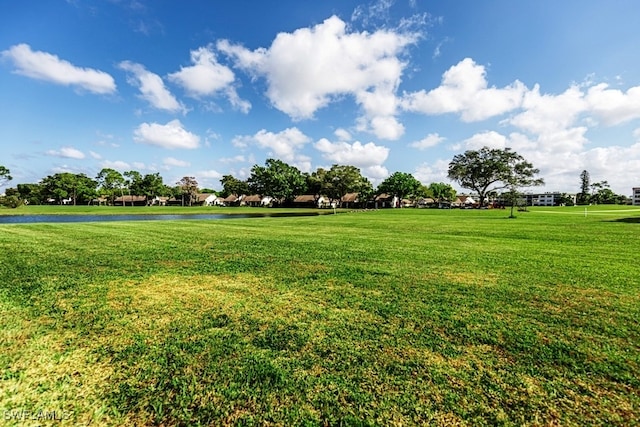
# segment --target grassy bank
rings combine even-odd
[[[296,218],[262,218],[215,221],[168,221],[11,225],[0,226],[0,367],[2,374],[0,406],[8,423],[20,424],[19,414],[62,415],[70,421],[105,425],[263,425],[407,425],[431,423],[437,425],[633,425],[640,417],[640,263],[640,211],[594,210],[585,217],[580,209],[534,209],[510,221],[505,211],[403,209]]]

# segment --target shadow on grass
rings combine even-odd
[[[640,223],[640,217],[629,217],[627,218],[621,218],[613,220],[609,220],[608,222],[614,222],[633,223]]]

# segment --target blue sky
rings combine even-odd
[[[429,1],[423,0],[384,0],[369,2],[345,0],[248,1],[54,0],[43,2],[3,2],[0,21],[0,164],[10,168],[14,179],[9,185],[36,182],[48,175],[66,171],[95,177],[103,167],[161,174],[169,186],[184,176],[195,176],[201,187],[220,189],[219,177],[228,173],[245,180],[252,166],[274,156],[308,172],[337,163],[356,165],[376,184],[395,171],[410,172],[424,183],[445,181],[448,163],[456,153],[485,146],[514,149],[539,168],[547,186],[539,190],[578,192],[580,171],[589,170],[592,181],[608,180],[615,192],[628,195],[640,184],[640,3],[636,1],[546,0]]]

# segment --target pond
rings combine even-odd
[[[293,217],[316,216],[331,213],[329,212],[278,212],[270,213],[267,212],[263,213],[229,214],[126,214],[104,215],[0,215],[0,224],[24,224],[50,222],[55,223],[90,222],[136,221],[161,220],[214,220],[277,217]]]

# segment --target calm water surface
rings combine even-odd
[[[277,217],[317,216],[327,213],[313,212],[303,212],[299,213],[291,212],[283,213],[261,213],[239,214],[143,214],[131,215],[127,214],[117,215],[5,215],[0,215],[0,224],[21,224],[49,222],[54,223],[87,222],[139,221],[160,220],[214,220],[235,219],[254,218]]]

